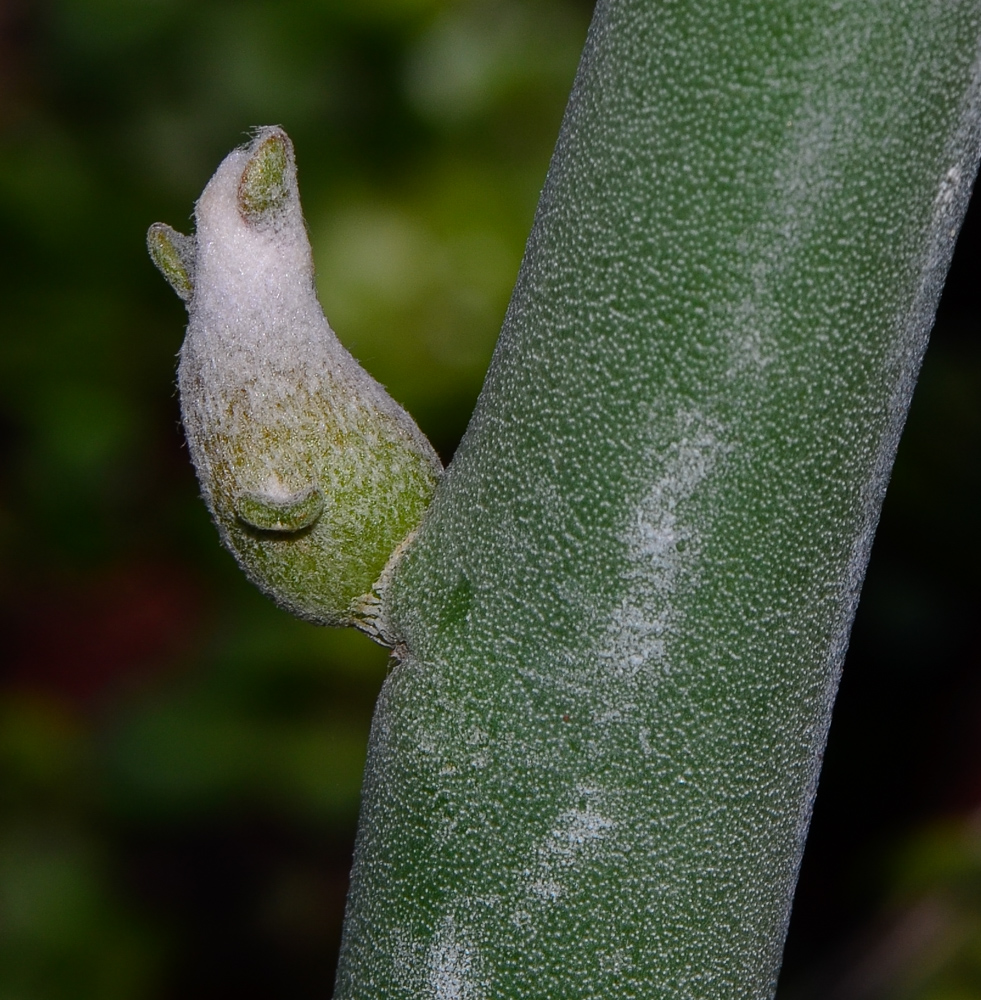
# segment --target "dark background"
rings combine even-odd
[[[251,589],[220,547],[201,502],[180,432],[173,377],[185,312],[144,254],[144,231],[157,219],[188,231],[192,203],[221,158],[256,124],[282,123],[294,140],[323,303],[342,340],[412,413],[448,461],[467,422],[506,306],[591,11],[587,0],[57,0],[0,0],[0,978],[0,1000],[261,1000],[330,995],[370,712],[385,671],[385,653],[356,634],[319,629],[288,618]],[[981,397],[978,280],[981,205],[969,215],[899,456],[849,653],[789,941],[782,996],[909,997],[960,1000],[981,996],[981,686],[978,600]]]

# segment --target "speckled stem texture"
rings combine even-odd
[[[980,3],[961,0],[601,0],[497,352],[471,427],[387,593],[387,614],[402,643],[376,712],[337,995],[344,999],[553,1000],[770,997],[773,990],[839,670],[894,451],[977,162]]]

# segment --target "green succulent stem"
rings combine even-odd
[[[979,5],[902,0],[891,3],[600,0],[505,325],[469,431],[380,601],[399,655],[376,709],[336,997],[346,999],[767,998],[773,991],[838,676],[890,466],[976,166],[979,142]]]

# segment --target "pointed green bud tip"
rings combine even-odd
[[[195,238],[180,233],[164,223],[155,223],[149,227],[147,235],[147,246],[151,259],[181,299],[188,303],[192,295],[195,248]]]
[[[385,614],[388,580],[425,514],[443,469],[438,456],[410,416],[358,365],[330,329],[316,296],[311,250],[300,207],[292,145],[281,128],[259,129],[249,144],[228,154],[196,203],[194,240],[159,225],[150,229],[151,254],[175,288],[194,287],[178,374],[184,430],[204,495],[222,539],[249,577],[280,605],[308,620],[331,625],[354,625],[386,645],[400,642]]]
[[[250,157],[243,170],[238,189],[238,200],[240,212],[246,221],[253,224],[274,220],[288,204],[295,186],[295,164],[292,144],[285,132],[277,128],[259,130],[249,148]]]

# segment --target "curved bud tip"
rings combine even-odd
[[[155,223],[149,227],[147,235],[147,246],[151,259],[181,299],[188,302],[193,294],[193,277],[196,242],[194,238],[180,233],[164,223]]]
[[[241,494],[234,503],[237,517],[250,527],[262,531],[290,534],[309,528],[317,522],[324,508],[324,495],[315,485],[297,493],[281,497],[253,492]]]
[[[274,220],[288,204],[292,194],[294,184],[295,164],[292,145],[286,133],[276,127],[268,130],[263,130],[256,136],[250,149],[251,156],[243,170],[238,190],[239,209],[246,222],[253,224]]]

